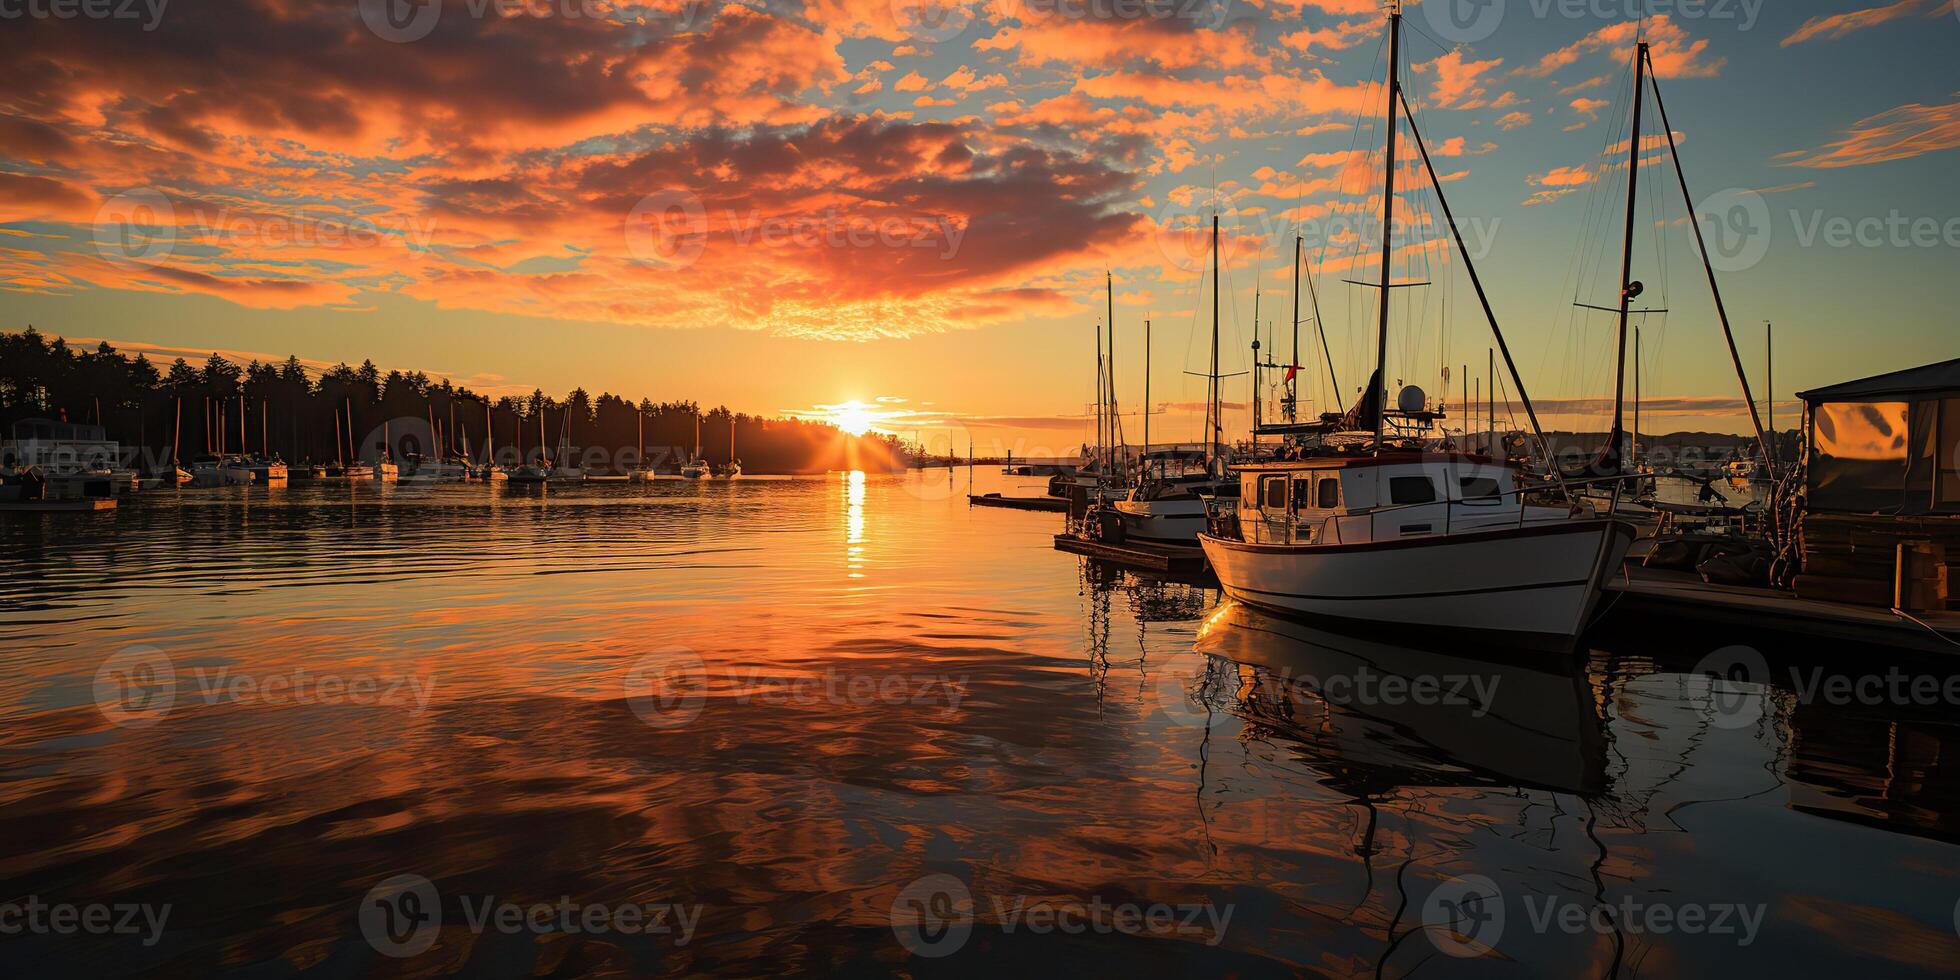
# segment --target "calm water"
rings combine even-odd
[[[1215,591],[1106,573],[1049,548],[1060,516],[968,508],[966,471],[917,475],[510,489],[329,487],[146,494],[109,516],[0,520],[0,902],[0,929],[40,906],[110,906],[90,936],[15,927],[0,942],[16,975],[612,975],[825,972],[884,975],[1749,975],[1740,971],[1928,975],[1960,968],[1960,806],[1955,707],[1944,697],[1831,697],[1801,684],[1814,673],[1942,678],[1944,666],[1682,623],[1614,621],[1571,663],[1522,662],[1488,649],[1427,650],[1325,634],[1220,605]],[[1757,681],[1721,684],[1692,670],[1706,654],[1740,644]],[[982,470],[979,490],[1018,488]]]

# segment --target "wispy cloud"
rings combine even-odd
[[[1895,161],[1960,147],[1960,101],[1937,105],[1909,104],[1859,120],[1846,130],[1842,137],[1820,148],[1779,154],[1776,159],[1781,165],[1816,168],[1837,168]]]
[[[1910,15],[1922,5],[1922,0],[1901,0],[1896,3],[1884,6],[1813,17],[1807,20],[1794,32],[1781,41],[1781,46],[1786,47],[1812,40],[1836,40],[1854,32],[1872,27]]]

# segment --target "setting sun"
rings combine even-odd
[[[854,400],[833,408],[829,421],[839,429],[853,436],[861,436],[871,429],[875,420],[871,412],[859,402]]]

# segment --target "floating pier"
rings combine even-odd
[[[997,493],[988,493],[983,495],[969,495],[969,504],[975,506],[984,506],[1018,510],[1062,513],[1068,511],[1069,503],[1065,498],[1051,497],[1007,497]]]
[[[118,502],[111,497],[103,498],[47,499],[0,501],[0,513],[49,513],[94,512],[114,510]]]
[[[1054,545],[1056,550],[1128,567],[1175,576],[1193,577],[1209,575],[1209,566],[1202,549],[1147,545],[1136,543],[1113,544],[1089,539],[1073,534],[1055,534]]]
[[[1655,570],[1628,563],[1625,576],[1612,579],[1605,584],[1605,602],[1614,604],[1613,612],[1643,610],[1811,636],[1941,653],[1960,653],[1960,612],[1942,611],[1915,612],[1910,619],[1882,607],[1821,600],[1766,588],[1711,584],[1690,573]]]

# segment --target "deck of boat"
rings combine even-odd
[[[1606,582],[1606,599],[1617,610],[1633,608],[1838,639],[1939,652],[1960,652],[1960,611],[1914,613],[1917,623],[1884,608],[1803,598],[1773,589],[1705,583],[1692,573],[1651,569],[1629,562],[1625,576]]]

